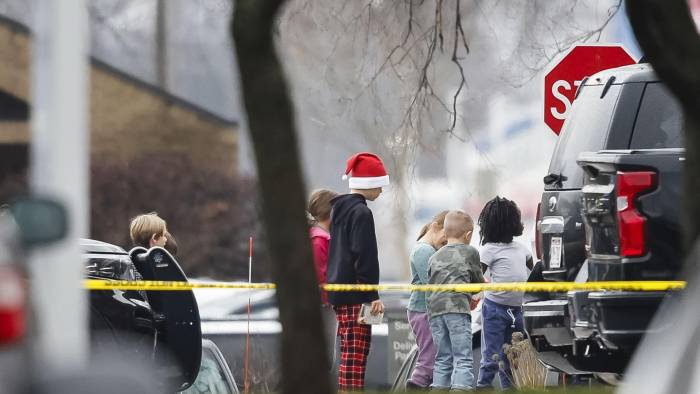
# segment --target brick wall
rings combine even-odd
[[[153,87],[120,72],[96,60],[92,60],[90,70],[90,122],[91,154],[99,156],[106,156],[128,162],[141,156],[164,155],[171,153],[188,156],[194,165],[219,170],[231,175],[236,173],[238,148],[237,143],[237,127],[235,123],[220,118],[182,100],[164,93]],[[30,103],[30,47],[31,41],[28,31],[22,26],[1,18],[0,23],[0,78],[0,90]],[[0,121],[0,143],[28,143],[30,137],[28,126],[17,122],[11,125]]]

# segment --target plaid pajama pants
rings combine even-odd
[[[335,306],[336,317],[338,324],[338,329],[337,334],[340,338],[340,342],[341,358],[338,373],[338,387],[339,391],[348,391],[363,390],[367,360],[370,349],[371,335],[371,326],[357,323],[361,305],[349,305]]]

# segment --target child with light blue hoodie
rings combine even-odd
[[[408,320],[415,338],[418,349],[418,354],[415,367],[411,376],[407,381],[406,388],[412,390],[426,389],[430,386],[433,376],[433,367],[436,351],[433,341],[427,314],[425,292],[413,291],[410,296],[408,307]],[[444,228],[444,222],[447,211],[442,211],[432,218],[431,222],[423,227],[410,255],[410,267],[412,279],[412,284],[419,285],[428,284],[428,269],[430,257],[441,247],[446,243]]]

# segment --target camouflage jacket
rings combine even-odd
[[[429,261],[429,284],[452,284],[483,283],[484,280],[480,265],[479,253],[475,248],[465,244],[448,244],[432,255]],[[427,293],[427,309],[430,318],[447,313],[461,313],[470,314],[470,307],[471,295],[467,293],[461,293],[445,291]]]

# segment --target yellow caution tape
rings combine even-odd
[[[421,292],[438,291],[446,291],[472,293],[477,293],[483,291],[552,292],[562,292],[578,290],[587,291],[657,291],[680,290],[686,287],[686,281],[602,281],[598,282],[529,282],[507,283],[489,283],[445,285],[379,284],[375,285],[359,284],[326,284],[321,286],[325,291],[338,292],[358,291],[362,292],[377,291],[417,291]],[[260,290],[277,288],[274,283],[206,282],[145,281],[130,281],[85,279],[84,287],[89,290],[110,290],[114,289],[127,290],[172,291],[199,289],[251,289]]]

